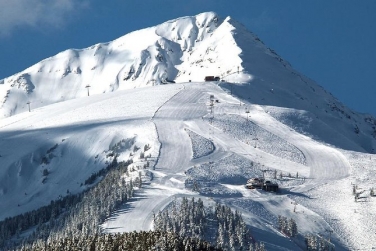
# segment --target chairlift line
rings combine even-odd
[[[89,92],[89,88],[92,87],[90,85],[86,85],[85,88],[87,88],[87,95],[90,96]]]
[[[248,107],[245,108],[245,112],[247,115],[247,123],[249,120],[249,115],[250,111]]]
[[[29,101],[27,102],[29,111],[30,113],[31,111],[30,105],[32,103]]]

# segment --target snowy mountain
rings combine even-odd
[[[229,17],[223,19],[211,12],[191,17],[178,18],[153,27],[133,32],[111,42],[98,44],[85,49],[71,49],[44,60],[21,72],[0,81],[1,114],[0,129],[0,220],[34,210],[66,195],[76,194],[94,187],[105,175],[92,176],[112,163],[133,160],[122,178],[128,182],[142,179],[143,186],[135,192],[134,197],[112,211],[99,226],[105,233],[152,229],[152,213],[165,208],[175,197],[200,197],[208,206],[215,201],[228,205],[241,212],[256,239],[265,243],[267,250],[304,250],[304,235],[309,234],[324,234],[330,231],[333,242],[338,250],[373,247],[375,227],[371,224],[376,216],[370,209],[376,202],[369,191],[376,180],[373,164],[376,145],[376,118],[352,111],[314,82],[296,71],[243,26]],[[283,189],[279,195],[243,188],[248,178],[264,175],[278,183]],[[295,219],[299,229],[299,237],[289,238],[278,229],[276,222],[278,215]],[[218,76],[222,81],[204,82],[205,76]],[[354,202],[354,193],[360,203]]]
[[[292,69],[290,65],[262,43],[257,37],[248,31],[240,24],[228,17],[223,20],[214,13],[204,13],[196,16],[176,19],[151,28],[133,32],[111,42],[98,44],[85,49],[70,49],[44,60],[21,72],[0,81],[1,116],[8,117],[28,110],[28,101],[33,109],[54,103],[86,96],[89,91],[91,95],[139,87],[151,86],[172,81],[178,82],[201,81],[208,75],[213,75],[230,82],[250,83],[243,98],[253,103],[301,110],[300,114],[292,114],[287,108],[285,116],[292,117],[301,125],[306,120],[314,120],[318,115],[322,116],[315,126],[325,128],[334,124],[346,124],[345,128],[341,127],[339,133],[350,138],[338,140],[338,134],[323,141],[349,149],[375,153],[376,120],[370,116],[356,114],[338,101],[317,84]],[[347,141],[356,141],[360,147],[354,147]],[[323,135],[314,135],[321,139]],[[360,132],[354,136],[353,131]]]

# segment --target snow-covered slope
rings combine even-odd
[[[321,234],[333,229],[332,240],[339,250],[359,248],[372,248],[375,215],[371,210],[376,201],[368,192],[376,180],[373,165],[376,142],[376,121],[373,117],[351,111],[313,81],[300,74],[240,24],[230,18],[222,19],[210,11],[193,17],[179,18],[154,27],[134,32],[108,43],[98,44],[82,50],[68,50],[40,62],[24,71],[0,81],[1,112],[3,117],[0,121],[0,220],[35,209],[69,193],[78,193],[89,187],[81,184],[92,174],[104,168],[117,155],[118,161],[132,159],[136,164],[141,161],[142,146],[149,145],[151,180],[145,178],[146,184],[136,193],[136,197],[103,223],[103,229],[107,232],[151,229],[152,213],[164,208],[172,199],[184,196],[195,196],[227,204],[242,212],[257,239],[265,242],[268,250],[303,250],[302,236],[308,233]],[[265,169],[276,170],[282,178],[268,177],[275,180],[284,188],[281,195],[246,190],[243,185],[248,178],[261,175]],[[300,237],[290,240],[277,230],[275,221],[278,215],[294,218],[299,226]],[[351,183],[359,184],[364,191],[364,203],[355,203]],[[223,81],[208,83],[203,81],[206,76],[219,76]],[[209,96],[214,94],[214,113],[209,112]],[[300,202],[296,212],[291,211],[296,202]],[[31,112],[28,111],[27,101],[31,101]],[[350,215],[355,210],[357,217]]]
[[[169,80],[187,80],[190,72],[184,72],[191,67],[191,63],[198,60],[194,57],[188,60],[190,54],[198,48],[200,44],[207,40],[221,23],[215,13],[205,13],[196,16],[176,19],[154,27],[133,32],[108,43],[100,43],[85,49],[70,49],[44,60],[21,72],[1,81],[2,116],[10,116],[27,110],[26,102],[31,101],[34,108],[65,100],[77,98],[87,95],[86,86],[90,86],[90,94],[100,94],[106,92],[110,92],[120,89],[130,89],[135,87],[156,85]],[[202,80],[206,74],[202,72],[200,77],[193,80]],[[231,61],[224,64],[230,65]],[[236,58],[237,54],[232,55]]]
[[[21,72],[0,81],[0,95],[1,101],[0,116],[5,117],[28,111],[28,102],[30,102],[31,109],[66,100],[110,92],[118,90],[157,85],[171,81],[179,82],[202,81],[208,75],[217,76],[232,83],[244,83],[236,86],[244,90],[241,98],[257,104],[289,108],[277,119],[291,121],[304,133],[312,134],[312,130],[305,125],[306,121],[315,121],[313,126],[323,128],[312,136],[328,143],[352,150],[375,152],[376,120],[370,116],[357,114],[347,108],[314,82],[292,69],[290,65],[262,43],[259,38],[247,30],[240,24],[230,18],[222,19],[214,13],[210,12],[191,17],[185,17],[169,21],[157,26],[133,32],[108,43],[100,43],[85,49],[70,49],[42,61]],[[326,128],[336,124],[342,124],[331,137],[327,139]],[[353,146],[352,141],[357,142],[358,146]]]

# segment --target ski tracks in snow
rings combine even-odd
[[[164,208],[177,194],[190,195],[193,193],[184,189],[184,175],[182,172],[191,165],[192,152],[190,138],[184,129],[186,125],[184,121],[201,117],[207,113],[205,104],[198,102],[203,94],[203,90],[195,85],[190,85],[189,87],[185,87],[171,97],[170,99],[157,109],[152,119],[157,131],[159,141],[161,145],[158,160],[155,166],[154,174],[154,178],[150,184],[146,185],[140,191],[136,191],[134,199],[125,205],[125,208],[119,210],[109,219],[102,226],[106,232],[118,232],[140,230],[148,230],[152,227],[153,214]]]
[[[324,180],[339,179],[347,177],[349,174],[350,168],[350,164],[344,155],[339,151],[332,147],[326,146],[314,140],[295,131],[289,127],[283,124],[269,115],[259,106],[255,106],[256,109],[252,112],[252,121],[269,131],[292,144],[301,150],[304,154],[306,158],[307,164],[310,168],[310,177],[319,180]]]
[[[160,144],[159,156],[155,165],[154,178],[150,184],[144,184],[143,188],[135,192],[135,197],[121,209],[114,213],[102,226],[105,232],[117,232],[147,230],[152,229],[153,214],[161,210],[177,197],[188,196],[200,196],[185,189],[184,184],[185,178],[184,171],[192,165],[210,160],[220,159],[230,151],[258,162],[262,163],[266,166],[286,171],[299,170],[299,174],[313,178],[316,184],[326,180],[343,178],[348,175],[350,166],[347,160],[340,152],[333,148],[324,145],[296,132],[267,114],[260,106],[253,107],[251,120],[258,125],[299,148],[305,154],[307,166],[269,154],[233,138],[229,135],[203,121],[202,117],[208,113],[205,96],[211,93],[221,95],[216,86],[191,84],[185,84],[183,88],[173,95],[161,106],[155,112],[151,120],[155,126]],[[192,160],[191,141],[184,128],[191,129],[204,137],[213,139],[216,149],[213,153],[196,160]]]

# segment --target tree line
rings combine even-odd
[[[70,194],[57,200],[53,201],[48,205],[32,211],[13,217],[7,218],[0,223],[0,249],[8,250],[17,246],[38,241],[55,241],[65,238],[72,238],[78,236],[87,236],[99,234],[101,231],[100,226],[111,213],[133,196],[134,189],[132,180],[126,181],[124,175],[128,170],[128,166],[132,163],[132,159],[118,164],[115,157],[113,161],[104,171],[98,172],[96,178],[100,175],[104,175],[103,179],[96,185],[79,194]],[[27,230],[31,230],[29,234],[21,234]]]
[[[196,199],[193,197],[189,200],[183,196],[181,202],[175,200],[164,210],[154,215],[154,229],[158,231],[178,233],[181,236],[187,236],[208,241],[220,249],[239,251],[245,250],[260,251],[265,250],[263,243],[257,243],[252,236],[241,215],[238,211],[233,212],[230,207],[216,203],[215,207],[206,207],[201,199]]]
[[[223,251],[215,247],[204,241],[190,237],[183,237],[177,234],[157,231],[143,231],[141,232],[135,232],[111,234],[106,234],[86,236],[76,236],[68,238],[63,238],[49,242],[40,240],[31,244],[27,244],[13,251],[23,251],[27,250],[42,251],[69,251],[76,250],[99,251],[129,251],[127,250],[138,251],[194,251],[198,250],[205,251]]]

